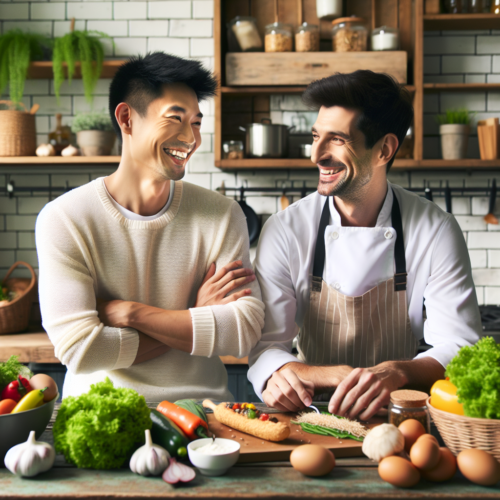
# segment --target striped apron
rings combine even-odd
[[[408,314],[406,290],[406,265],[401,215],[398,200],[394,194],[391,217],[393,227],[396,232],[395,253],[395,262],[396,272],[394,277],[382,282],[362,295],[353,297],[346,296],[327,284],[323,279],[325,259],[325,230],[330,220],[329,200],[324,204],[317,237],[310,294],[310,304],[299,333],[297,346],[300,360],[312,365],[348,365],[354,367],[371,367],[388,360],[412,359],[416,355],[418,343],[411,330]]]

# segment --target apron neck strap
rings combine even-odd
[[[396,272],[394,278],[395,291],[402,291],[406,290],[407,278],[405,253],[403,232],[401,214],[398,200],[393,190],[393,200],[391,216],[393,229],[396,231],[395,252],[395,262]],[[325,231],[330,221],[330,197],[327,198],[322,211],[317,238],[313,266],[313,282],[322,281],[325,261]]]

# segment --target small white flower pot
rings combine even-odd
[[[87,130],[83,131],[77,132],[77,142],[82,152],[83,156],[106,156],[110,154],[116,140],[116,136],[114,132],[110,131]]]
[[[443,159],[448,160],[461,159],[466,158],[469,133],[470,133],[470,126],[462,124],[446,124],[440,125],[441,143],[442,155]]]

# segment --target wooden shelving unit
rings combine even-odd
[[[465,92],[470,91],[500,91],[500,83],[424,83],[423,87],[425,92],[426,91],[430,92],[455,91]]]
[[[424,29],[428,31],[449,30],[479,30],[500,29],[500,15],[486,13],[484,14],[435,14],[429,15],[427,14],[423,16],[424,25]]]
[[[46,166],[55,165],[91,165],[95,166],[100,165],[104,165],[109,166],[118,165],[120,161],[121,156],[100,156],[92,157],[86,156],[64,157],[58,156],[46,157],[29,156],[25,157],[0,157],[0,165],[42,165]]]

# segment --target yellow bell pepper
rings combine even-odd
[[[45,388],[41,390],[33,390],[26,394],[17,404],[14,408],[11,413],[13,414],[29,410],[36,408],[39,403],[43,400]]]
[[[439,380],[435,382],[430,391],[431,397],[430,402],[433,407],[443,411],[460,415],[464,415],[463,405],[458,402],[457,389],[448,379],[444,380]]]

